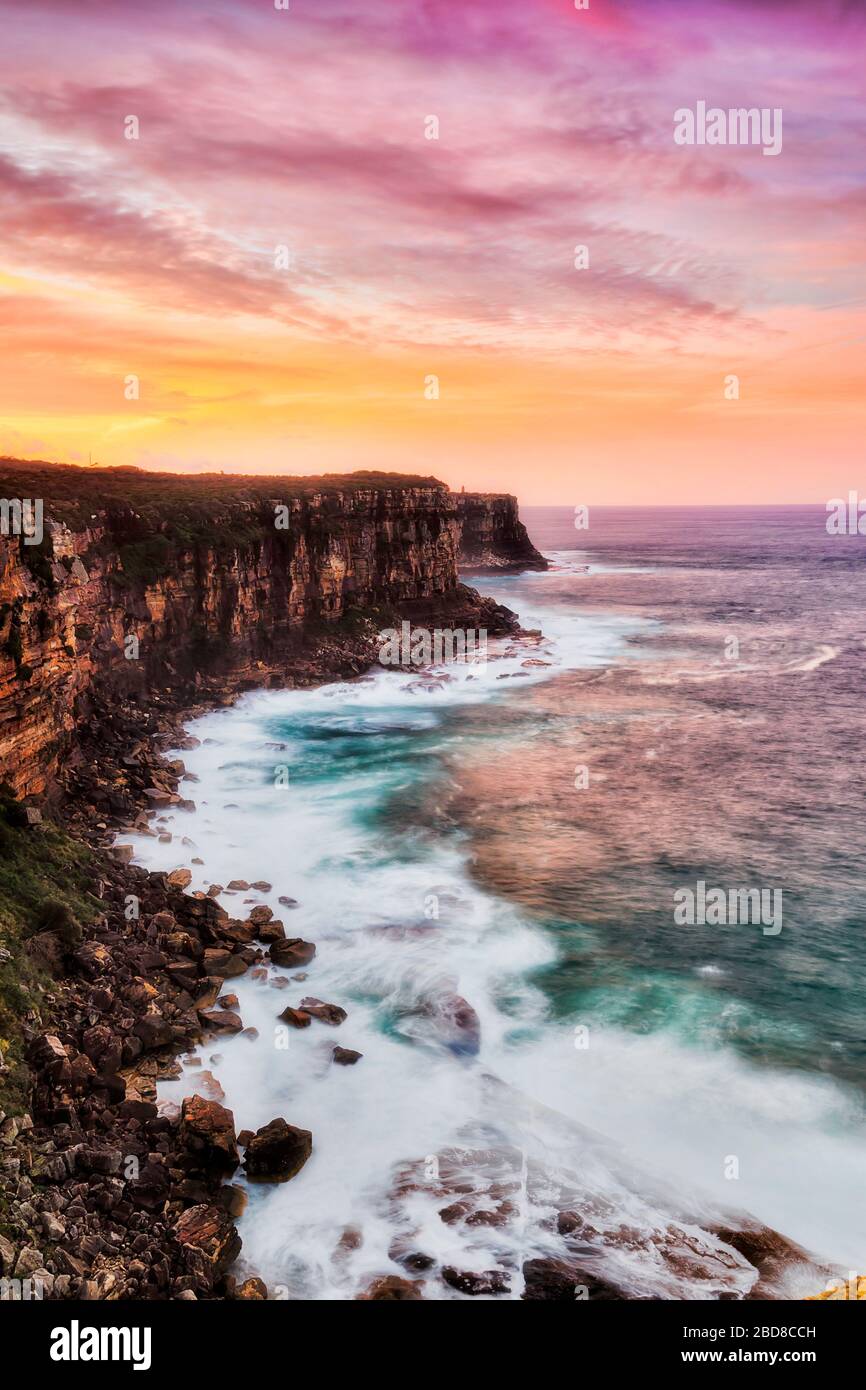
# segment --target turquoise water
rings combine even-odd
[[[523,1259],[561,1252],[554,1216],[565,1204],[586,1216],[584,1260],[628,1296],[703,1297],[747,1290],[755,1272],[722,1260],[709,1228],[727,1211],[749,1212],[844,1268],[862,1267],[866,1228],[858,1197],[866,1145],[859,1072],[862,1041],[855,1005],[863,965],[856,931],[857,851],[847,816],[857,797],[818,731],[832,728],[852,660],[857,605],[835,598],[832,625],[799,605],[792,567],[762,562],[755,535],[709,550],[600,535],[600,554],[576,553],[563,515],[538,519],[532,536],[557,562],[551,573],[477,580],[545,638],[491,643],[488,663],[427,673],[378,671],[361,680],[310,691],[256,694],[189,727],[203,742],[183,759],[198,777],[195,812],[166,817],[174,842],[138,841],[140,861],[165,869],[199,856],[192,889],[238,877],[269,882],[271,891],[219,898],[238,917],[245,897],[270,903],[289,933],[318,944],[306,980],[232,980],[244,1022],[259,1031],[201,1049],[242,1128],[282,1115],[314,1132],[314,1159],[285,1188],[252,1190],[241,1230],[250,1267],[295,1298],[353,1298],[376,1275],[399,1272],[406,1243],[426,1255],[424,1297],[461,1297],[435,1271],[498,1269],[519,1298]],[[709,883],[782,885],[785,925],[774,938],[754,926],[675,928],[671,893],[702,875]],[[349,1010],[338,1031],[318,1025],[286,1037],[276,1015],[309,992]],[[514,1192],[496,1225],[439,1216],[456,1191],[490,1203],[496,1185]],[[677,1259],[678,1240],[700,1228],[700,1259]],[[332,1066],[334,1042],[365,1054],[355,1068]],[[188,1094],[201,1074],[192,1064],[164,1098]],[[733,666],[721,652],[733,627],[742,641]],[[798,710],[799,744],[786,728],[779,707]],[[798,775],[808,730],[811,780]],[[281,893],[299,899],[293,911],[277,906]],[[587,769],[588,787],[575,787],[576,768]]]

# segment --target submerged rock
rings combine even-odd
[[[496,1269],[478,1272],[458,1270],[450,1265],[442,1268],[442,1278],[449,1286],[462,1293],[472,1296],[504,1294],[510,1292],[510,1281],[503,1271]]]
[[[481,1035],[480,1019],[472,1006],[463,997],[454,993],[444,992],[426,1001],[423,1013],[432,1020],[438,1040],[457,1055],[477,1055],[480,1049]]]
[[[524,1262],[523,1269],[525,1287],[521,1299],[529,1301],[567,1301],[573,1303],[577,1300],[621,1300],[625,1295],[611,1284],[588,1273],[570,1260],[553,1258],[538,1258]]]
[[[320,1021],[333,1026],[341,1024],[347,1017],[346,1011],[339,1006],[324,1002],[314,997],[306,997],[301,1000],[300,1007],[304,1012]]]
[[[358,1295],[356,1301],[420,1301],[423,1297],[419,1281],[411,1281],[396,1275],[385,1275],[374,1279],[364,1292]]]

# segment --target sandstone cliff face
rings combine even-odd
[[[525,527],[519,518],[517,501],[514,496],[502,494],[463,493],[455,496],[461,535],[459,558],[462,565],[478,570],[500,571],[529,569],[546,570],[549,563],[532,545]]]
[[[186,503],[182,525],[166,502],[166,517],[155,516],[151,493],[145,526],[136,495],[142,474],[129,482],[132,502],[82,510],[45,499],[44,542],[31,548],[18,537],[0,538],[0,775],[20,796],[44,792],[74,748],[76,723],[88,717],[90,692],[114,687],[147,700],[177,680],[197,684],[213,672],[241,673],[248,683],[290,681],[293,657],[309,636],[378,612],[398,610],[425,623],[442,613],[444,622],[506,628],[505,612],[460,584],[457,567],[464,528],[471,527],[470,557],[495,556],[498,544],[511,564],[522,532],[513,498],[483,499],[497,518],[486,523],[480,499],[471,508],[433,479],[416,486],[351,485],[289,496],[279,486],[291,480],[258,480],[249,496],[212,499],[203,480],[200,489],[206,524]],[[6,496],[24,483],[44,487],[44,480],[4,475],[0,466],[0,491]],[[61,469],[67,499],[71,469]]]

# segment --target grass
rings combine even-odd
[[[310,498],[316,494],[333,495],[369,489],[398,491],[418,487],[448,488],[434,477],[363,470],[350,473],[307,476],[280,476],[221,473],[181,474],[140,470],[132,467],[89,468],[0,457],[0,496],[44,500],[46,516],[78,529],[106,512],[141,524],[141,534],[126,537],[131,541],[156,532],[168,521],[171,535],[192,543],[234,512],[236,525],[241,511],[254,512],[275,502]]]
[[[28,1013],[40,1011],[48,979],[26,949],[26,942],[41,929],[57,930],[68,945],[74,944],[80,925],[92,921],[101,910],[101,903],[88,891],[93,871],[90,851],[51,822],[29,828],[22,809],[5,788],[0,788],[0,987],[0,1046],[7,1069],[0,1074],[0,1108],[13,1115],[27,1108],[29,1077],[24,1058],[23,1022]]]
[[[121,590],[153,583],[171,566],[178,552],[205,547],[219,558],[260,545],[264,534],[290,548],[295,538],[274,526],[274,505],[308,501],[318,494],[326,498],[318,523],[326,535],[330,520],[327,498],[363,490],[398,492],[419,487],[447,490],[446,485],[432,477],[370,471],[297,477],[215,473],[179,474],[146,471],[130,467],[91,468],[0,458],[0,497],[43,500],[45,521],[62,522],[75,532],[94,527],[100,529],[83,561],[119,554],[122,569],[112,569],[112,580]],[[56,587],[51,567],[53,555],[50,533],[39,546],[21,546],[22,556],[34,577],[51,591]],[[335,509],[333,525],[339,525],[339,514]]]

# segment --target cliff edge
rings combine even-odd
[[[19,797],[42,793],[80,757],[78,732],[92,715],[96,696],[148,701],[168,690],[177,704],[259,685],[293,685],[356,674],[373,660],[375,634],[399,617],[441,627],[484,628],[491,634],[515,629],[516,616],[460,581],[458,563],[504,568],[543,564],[520,522],[514,497],[455,494],[435,478],[365,472],[307,478],[214,474],[180,475],[125,468],[92,469],[0,459],[0,777]]]

